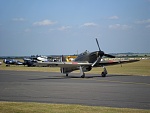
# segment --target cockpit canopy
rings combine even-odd
[[[86,50],[86,51],[80,54],[81,55],[86,55],[90,52]]]
[[[77,61],[83,61],[81,62],[85,61],[89,61],[89,56],[90,52],[86,50],[86,51],[78,55],[78,57],[74,60]]]

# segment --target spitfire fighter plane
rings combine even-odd
[[[108,65],[112,65],[116,64],[123,63],[123,61],[121,62],[117,61],[107,62],[101,61],[102,57],[105,56],[111,58],[115,58],[115,56],[108,54],[107,54],[102,51],[101,50],[97,39],[96,37],[96,41],[99,51],[89,52],[86,51],[78,55],[77,57],[74,61],[70,62],[65,62],[64,58],[62,56],[61,58],[61,62],[46,62],[36,63],[37,66],[56,66],[60,67],[60,69],[61,73],[66,74],[66,76],[73,71],[78,70],[80,70],[80,75],[83,79],[85,76],[85,72],[92,71],[90,70],[94,67],[103,67],[103,69],[104,69],[102,73],[101,72],[102,77],[106,77],[107,73],[107,71],[105,67],[103,66]]]

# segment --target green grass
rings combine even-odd
[[[108,74],[116,74],[120,75],[118,74],[129,75],[145,75],[150,76],[150,60],[140,60],[140,61],[132,63],[124,64],[122,64],[122,68],[120,64],[118,65],[108,66],[106,67],[108,72]],[[60,68],[58,67],[31,67],[17,66],[13,65],[9,67],[6,67],[4,63],[0,66],[0,70],[9,70],[24,71],[33,71],[48,72],[60,72]],[[98,74],[102,74],[100,73],[104,70],[100,67],[96,68],[94,68],[89,72],[88,73]],[[78,72],[80,71],[76,71],[74,72]]]
[[[129,75],[141,75],[150,76],[150,60],[140,60],[140,61],[132,63],[122,64],[122,66],[121,68],[121,64],[112,66],[108,66],[106,67],[108,72],[108,74],[116,74],[120,75],[118,74]],[[101,72],[102,71],[103,71],[101,67],[101,69],[99,68],[93,68],[93,70],[89,73],[95,73],[97,74]]]
[[[36,103],[30,103],[14,102],[0,102],[0,113],[150,113],[150,110],[135,109],[123,108],[116,108],[106,107],[90,106],[75,105],[71,104],[52,104]]]

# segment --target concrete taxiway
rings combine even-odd
[[[148,76],[136,76],[114,75],[108,75],[107,77],[103,78],[96,74],[86,74],[86,78],[80,78],[79,74],[77,73],[72,73],[68,76],[70,77],[65,77],[65,75],[59,73],[37,72],[32,72],[12,71],[0,71],[0,101],[4,101],[27,102],[39,102],[54,103],[77,104],[97,106],[116,107],[127,108],[150,109],[150,77]]]

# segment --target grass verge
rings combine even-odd
[[[125,108],[116,108],[106,107],[90,106],[75,105],[69,104],[53,104],[37,103],[30,103],[14,102],[0,102],[0,113],[150,113],[150,110],[133,109]]]

